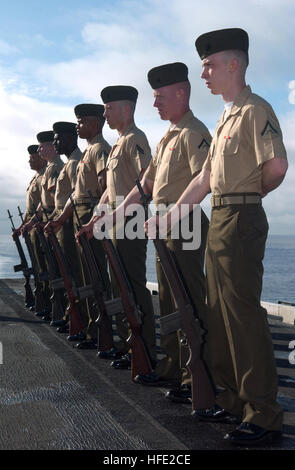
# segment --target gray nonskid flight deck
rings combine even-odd
[[[132,451],[136,450],[173,451],[184,452],[194,450],[232,450],[231,446],[223,442],[222,436],[234,427],[230,425],[201,423],[194,421],[190,414],[190,405],[177,405],[164,398],[166,388],[146,387],[132,383],[129,371],[118,371],[111,368],[109,361],[98,359],[94,350],[82,351],[76,350],[66,339],[66,335],[57,333],[56,329],[36,317],[24,307],[23,279],[0,280],[0,339],[3,350],[3,362],[0,366],[1,377],[0,390],[0,450],[97,450]],[[286,324],[269,316],[277,363],[280,383],[278,400],[284,408],[284,432],[282,440],[268,449],[295,449],[295,366],[289,362],[289,344],[295,337],[295,326]]]

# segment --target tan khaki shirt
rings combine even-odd
[[[167,132],[158,144],[155,155],[148,168],[145,174],[146,177],[154,181],[153,192],[153,199],[156,204],[162,203],[169,204],[176,202],[184,190],[188,185],[196,172],[200,171],[206,159],[212,138],[206,126],[193,115],[192,111],[188,111],[174,127],[170,126]]]
[[[105,169],[107,158],[111,149],[111,147],[103,137],[101,133],[100,135],[95,136],[88,146],[86,150],[83,152],[82,157],[77,167],[77,178],[74,197],[76,202],[83,202],[81,201],[89,202],[90,198],[88,192],[90,190],[94,198],[100,199],[101,195],[101,189],[98,183],[98,176],[101,171]]]
[[[47,167],[42,178],[41,185],[41,202],[44,209],[50,210],[54,210],[54,194],[56,189],[56,185],[58,177],[64,165],[64,163],[58,155],[57,158],[51,162],[49,162]]]
[[[69,197],[75,189],[76,180],[77,166],[81,158],[82,154],[81,150],[77,147],[72,153],[60,172],[59,176],[57,180],[55,195],[55,209],[63,209]]]
[[[116,200],[116,196],[121,196],[125,197],[135,185],[135,181],[138,177],[142,169],[147,168],[151,159],[151,150],[146,135],[133,124],[124,134],[119,137],[115,145],[113,146],[107,162],[107,180],[108,200],[112,205]]]
[[[41,183],[46,167],[45,167],[38,171],[37,171],[35,175],[30,182],[26,192],[26,211],[27,215],[32,216],[34,213],[41,199]]]
[[[286,158],[286,151],[282,139],[282,134],[278,120],[271,106],[262,98],[252,93],[250,87],[246,86],[234,101],[230,112],[223,122],[224,114],[222,115],[215,132],[204,167],[211,172],[210,179],[211,190],[213,195],[218,195],[232,193],[247,193],[251,192],[262,193],[262,167],[263,163],[275,157]]]

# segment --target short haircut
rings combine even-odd
[[[120,100],[119,102],[121,106],[129,106],[131,112],[134,113],[135,111],[136,106],[136,102],[129,100]]]
[[[231,49],[233,50],[229,50],[223,51],[225,56],[230,57],[237,59],[242,69],[246,70],[247,67],[249,63],[249,59],[248,54],[244,51],[237,49]]]

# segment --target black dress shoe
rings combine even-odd
[[[67,325],[68,321],[67,323],[67,320],[62,319],[60,320],[56,320],[51,322],[50,325],[54,327],[60,327],[66,325]]]
[[[69,333],[69,325],[67,324],[62,326],[61,326],[56,329],[57,332],[60,333]]]
[[[79,333],[78,333],[74,335],[69,335],[67,338],[67,340],[71,342],[76,341],[80,342],[85,340],[86,336],[85,337],[85,333],[81,332]]]
[[[78,343],[74,346],[77,349],[83,350],[90,349],[97,349],[97,343],[93,340],[85,340]]]
[[[43,317],[47,312],[44,310],[40,311],[39,311],[35,313],[35,316],[38,317]]]
[[[35,305],[34,300],[32,304],[32,302],[29,302],[25,303],[25,307],[31,310],[33,307],[33,310]]]
[[[241,424],[241,419],[238,415],[234,415],[222,408],[216,405],[211,408],[202,410],[194,410],[191,415],[196,418],[200,421],[211,422],[215,422],[231,424]]]
[[[184,385],[180,387],[180,388],[168,390],[165,395],[166,398],[175,403],[190,404],[191,406],[192,402],[191,388],[186,385]]]
[[[131,369],[131,355],[128,353],[124,355],[119,359],[115,359],[117,360],[112,361],[111,366],[112,367],[116,369],[121,369],[119,370],[126,369]]]
[[[41,317],[50,313],[51,313],[52,308],[50,304],[49,306],[45,307],[44,309],[37,312],[35,312],[35,316],[40,317]]]
[[[124,357],[124,353],[120,351],[116,348],[112,348],[112,349],[104,351],[98,351],[97,356],[101,359],[118,359],[122,358],[123,355]]]
[[[254,445],[268,444],[273,442],[279,439],[282,435],[281,431],[269,431],[264,429],[259,426],[252,423],[246,422],[242,422],[235,430],[229,433],[224,436],[224,440],[232,444],[249,446]]]
[[[42,320],[48,323],[50,323],[52,319],[51,314],[45,314],[42,318]]]
[[[168,380],[163,379],[154,372],[150,373],[152,374],[145,374],[147,375],[141,374],[137,375],[133,380],[135,383],[147,386],[165,386],[170,385],[171,387],[171,382],[167,381]]]

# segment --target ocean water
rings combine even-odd
[[[274,302],[283,301],[295,304],[295,236],[269,235],[266,247],[264,262],[264,275],[262,297],[262,301]],[[22,278],[22,272],[14,273],[13,266],[20,263],[16,247],[10,234],[0,234],[0,279],[7,278]],[[147,279],[152,282],[157,282],[155,266],[155,256],[153,243],[149,242],[148,246],[147,269]],[[26,248],[22,239],[22,245],[27,256]]]

